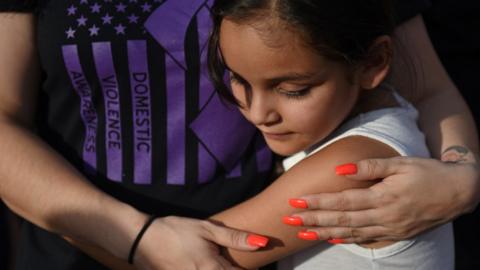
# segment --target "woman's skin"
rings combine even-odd
[[[16,213],[39,226],[51,231],[79,239],[98,239],[96,244],[105,248],[117,256],[125,256],[128,251],[126,247],[122,251],[120,237],[124,237],[127,241],[132,241],[146,218],[129,206],[116,201],[94,188],[65,160],[37,137],[33,134],[32,129],[40,78],[39,60],[36,51],[34,19],[33,15],[1,13],[0,18],[0,62],[1,69],[0,76],[0,151],[0,197]],[[130,217],[128,223],[125,217]]]
[[[48,230],[75,239],[79,245],[87,244],[100,247],[119,258],[126,258],[131,243],[146,219],[146,215],[100,192],[91,185],[62,158],[33,134],[30,129],[36,100],[36,92],[39,82],[38,64],[35,49],[34,19],[32,15],[0,14],[0,35],[5,38],[0,39],[0,66],[5,67],[0,74],[0,150],[3,154],[0,157],[0,196],[12,209],[27,219]],[[167,226],[178,221],[170,219],[158,219],[147,232],[139,247],[140,255],[142,250],[155,250],[154,256],[166,255],[162,250],[166,245]],[[474,145],[461,129],[453,130],[450,135],[442,138],[453,142],[444,145]],[[459,196],[460,203],[442,205],[452,207],[449,212],[461,212],[458,207],[477,204],[473,197]],[[202,249],[196,249],[193,254],[203,254],[201,265],[217,265],[217,258],[210,253],[204,254]],[[189,222],[182,220],[186,231],[197,227],[210,236],[206,223]],[[450,120],[457,127],[467,127],[471,124],[468,117],[463,114]],[[476,186],[475,180],[457,179],[459,191]],[[472,176],[465,174],[466,168],[460,167],[450,174],[463,175],[467,178]],[[392,193],[399,191],[398,187],[384,187],[383,192]],[[241,248],[246,234],[240,234],[237,247]],[[208,242],[218,240],[201,236],[198,241]],[[443,196],[450,194],[451,190],[442,192],[439,202],[444,203]],[[331,169],[345,160],[332,160]],[[191,239],[184,239],[180,231],[178,241],[187,243]],[[293,232],[297,230],[280,223],[279,219],[279,225]],[[366,183],[349,181],[349,184],[362,186]],[[232,234],[212,233],[219,238]],[[385,154],[378,157],[393,156],[387,148]],[[51,189],[56,186],[62,186],[61,190]],[[184,255],[183,262],[187,261],[188,255]],[[437,169],[444,164],[434,164]],[[429,187],[439,187],[430,183]],[[150,245],[157,249],[149,249]],[[442,178],[438,181],[448,181]],[[367,158],[362,156],[357,159]]]
[[[126,259],[133,241],[147,219],[147,215],[97,189],[79,172],[62,157],[35,135],[32,130],[35,108],[40,81],[39,59],[36,53],[35,18],[30,14],[0,13],[0,79],[0,197],[13,211],[29,221],[46,230],[63,236],[81,245],[97,247],[118,258]],[[259,248],[247,244],[247,233],[232,230],[206,221],[182,218],[167,218],[159,218],[149,229],[149,233],[155,237],[143,239],[138,251],[136,263],[143,269],[188,269],[194,266],[201,268],[222,265],[226,266],[230,264],[218,254],[218,247],[215,243],[245,250],[254,250]],[[150,247],[146,250],[154,253],[144,257],[143,246]],[[186,246],[181,244],[191,242]]]

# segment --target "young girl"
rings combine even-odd
[[[280,202],[289,198],[292,207],[305,208],[305,201],[295,200],[296,196],[321,192],[329,192],[361,186],[340,175],[355,173],[355,166],[349,163],[364,158],[398,156],[429,156],[423,135],[416,126],[417,110],[401,97],[386,82],[393,55],[392,21],[389,2],[384,0],[355,1],[299,0],[268,0],[260,1],[236,0],[217,1],[212,9],[214,16],[214,28],[209,47],[211,76],[222,96],[238,106],[244,116],[261,131],[269,147],[280,156],[289,156],[283,162],[285,173],[265,191],[247,202],[214,217],[227,225],[268,235],[274,240],[271,249],[250,254],[229,250],[230,257],[243,267],[254,267],[297,251],[307,245],[305,241],[329,238],[306,226],[315,222],[302,219]],[[280,261],[278,269],[453,269],[453,237],[450,223],[411,239],[398,242],[377,242],[360,245],[350,244],[355,238],[355,229],[341,239],[331,239]],[[255,221],[241,214],[235,219],[236,214],[249,209],[266,213]],[[229,71],[231,89],[224,84],[224,69]],[[305,175],[305,181],[293,182],[290,175]],[[333,176],[334,164],[348,163],[337,168],[337,176]],[[344,219],[345,227],[356,227]],[[283,215],[283,222],[292,226],[278,224]]]

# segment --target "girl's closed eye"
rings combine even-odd
[[[311,92],[312,87],[308,86],[307,87],[301,88],[297,90],[283,89],[285,88],[279,87],[275,88],[276,91],[281,94],[287,97],[287,98],[300,99],[307,97]]]

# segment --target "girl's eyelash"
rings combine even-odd
[[[306,97],[310,92],[311,88],[309,87],[303,89],[295,91],[289,91],[281,89],[277,89],[278,92],[284,95],[288,98],[299,99]]]
[[[284,90],[280,88],[275,88],[277,89],[275,90],[284,95],[288,98],[295,99],[300,99],[305,97],[310,93],[311,87],[307,87],[305,88],[300,90],[292,91]],[[234,75],[230,75],[230,82],[235,84],[239,84],[243,86],[245,86],[245,83]]]

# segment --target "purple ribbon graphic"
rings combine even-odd
[[[255,129],[251,124],[247,122],[235,107],[227,107],[220,100],[208,78],[206,66],[206,46],[211,25],[209,7],[213,1],[197,0],[172,0],[164,3],[154,11],[145,23],[145,27],[152,36],[167,52],[167,100],[168,112],[167,119],[168,127],[167,144],[170,150],[167,149],[168,160],[167,177],[167,182],[171,184],[184,184],[185,172],[185,139],[186,128],[184,120],[186,110],[185,105],[186,90],[185,85],[185,76],[179,76],[179,71],[187,69],[185,54],[185,41],[187,30],[192,20],[196,20],[198,26],[199,46],[201,50],[201,68],[199,102],[200,113],[196,119],[188,126],[194,133],[200,141],[199,150],[199,182],[204,182],[212,178],[217,162],[228,172],[234,171],[230,176],[239,176],[241,158],[253,137]],[[267,164],[266,155],[263,153],[257,157]]]

